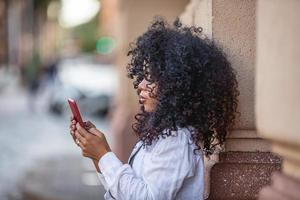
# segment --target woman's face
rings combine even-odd
[[[154,111],[156,104],[156,99],[150,96],[152,90],[152,94],[155,95],[156,95],[157,88],[155,83],[150,84],[150,82],[145,79],[143,79],[143,80],[138,86],[139,91],[140,89],[139,97],[139,101],[144,107],[146,112],[150,112]]]

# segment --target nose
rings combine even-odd
[[[147,82],[144,78],[139,84],[138,87],[139,90],[146,90],[146,86]]]

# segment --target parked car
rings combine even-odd
[[[67,101],[68,97],[77,100],[78,105],[82,113],[87,114],[106,114],[111,107],[112,99],[116,92],[118,83],[116,70],[113,65],[107,64],[100,64],[94,60],[92,56],[83,56],[83,57],[63,59],[58,64],[58,71],[54,83],[54,85],[50,101],[50,110],[55,113],[62,114],[69,111]]]

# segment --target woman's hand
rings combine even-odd
[[[70,133],[73,139],[74,143],[78,146],[79,146],[78,143],[78,141],[75,136],[76,126],[77,121],[75,119],[73,116],[71,116],[70,121],[71,122],[70,125]]]
[[[71,122],[70,125],[70,133],[73,139],[75,144],[78,146],[79,146],[78,142],[79,142],[76,137],[75,134],[76,129],[76,125],[77,121],[75,120],[74,116],[71,116],[70,121]],[[92,123],[89,121],[85,122],[84,121],[85,127],[85,129],[88,130],[91,128],[96,128],[96,126]]]
[[[77,138],[78,141],[76,143],[78,144],[82,151],[83,156],[88,157],[94,160],[99,161],[102,156],[108,152],[112,151],[111,150],[109,146],[103,133],[96,129],[94,125],[90,122],[86,122],[86,129],[80,126],[81,125],[77,122],[75,126],[74,132],[75,140],[75,142]]]

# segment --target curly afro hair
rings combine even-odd
[[[151,95],[158,101],[154,112],[146,112],[142,104],[140,111],[135,117],[135,121],[132,126],[133,129],[145,146],[150,145],[161,137],[164,138],[177,134],[178,127],[187,127],[191,132],[191,139],[196,145],[195,153],[198,150],[203,150],[207,156],[211,155],[214,151],[217,144],[223,144],[227,134],[233,127],[236,116],[238,102],[237,98],[239,94],[235,71],[221,49],[211,40],[205,37],[202,33],[202,28],[182,26],[178,18],[173,25],[169,25],[163,18],[156,17],[146,32],[138,38],[135,42],[131,44],[128,54],[132,58],[127,67],[129,78],[133,79],[134,88],[139,92],[138,87],[139,83],[144,79],[157,85],[157,90],[155,94],[152,91]]]

